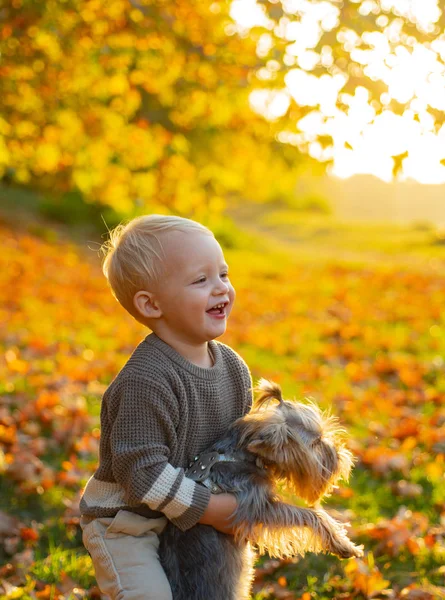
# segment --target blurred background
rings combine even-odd
[[[330,556],[311,555],[287,561],[259,560],[253,598],[257,600],[363,599],[428,600],[445,597],[445,308],[445,11],[437,0],[235,0],[0,0],[0,377],[0,597],[30,599],[101,598],[89,558],[81,543],[78,505],[80,492],[96,465],[100,432],[98,419],[102,394],[146,332],[112,298],[101,271],[100,247],[115,224],[145,213],[175,214],[200,221],[213,230],[224,249],[238,298],[222,340],[246,358],[255,380],[265,376],[279,382],[287,398],[312,398],[338,415],[350,434],[349,445],[358,458],[354,473],[324,504],[333,516],[345,522],[354,541],[365,544],[365,558],[342,561]]]

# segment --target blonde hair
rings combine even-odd
[[[163,234],[173,231],[179,231],[185,233],[203,233],[214,237],[213,232],[203,225],[195,221],[183,217],[153,214],[138,217],[126,223],[122,223],[109,232],[109,239],[100,247],[104,257],[102,268],[113,294],[120,304],[139,322],[143,322],[142,318],[136,309],[133,302],[134,296],[138,291],[148,289],[152,284],[157,285],[163,273],[163,262],[166,256],[161,240]]]

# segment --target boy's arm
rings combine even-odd
[[[181,530],[186,530],[196,524],[207,509],[210,499],[210,490],[185,476],[184,469],[173,467],[169,462],[171,450],[177,444],[176,429],[180,417],[175,396],[167,387],[156,381],[128,371],[121,380],[118,394],[111,401],[109,414],[111,422],[110,449],[113,477],[125,490],[125,502],[132,506],[146,504],[153,510],[160,511]]]
[[[204,513],[199,520],[199,523],[212,526],[219,531],[228,534],[233,534],[232,524],[232,520],[231,518],[237,507],[237,501],[235,495],[226,493],[223,494],[211,495],[209,503]]]

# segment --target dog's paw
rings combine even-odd
[[[331,552],[342,559],[345,559],[354,557],[359,558],[364,555],[364,545],[357,546],[351,542],[349,544],[338,547]]]

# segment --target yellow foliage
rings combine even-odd
[[[22,184],[27,184],[31,179],[31,174],[28,169],[19,167],[16,171],[15,176],[17,181]]]
[[[175,134],[172,139],[170,146],[176,152],[183,154],[187,154],[190,149],[190,144],[185,136],[180,134]]]
[[[145,200],[151,199],[155,194],[156,189],[157,185],[155,173],[151,172],[144,173],[137,173],[133,176],[132,181],[134,192],[135,198],[141,198]]]
[[[59,126],[60,143],[65,148],[71,149],[75,151],[78,145],[79,139],[84,136],[84,129],[82,121],[78,115],[72,110],[67,109],[58,111],[55,115],[55,120]]]
[[[2,93],[0,97],[0,170],[22,184],[38,184],[57,192],[78,188],[88,199],[111,204],[121,212],[130,210],[137,198],[149,199],[169,210],[179,210],[183,215],[206,214],[211,210],[222,210],[227,192],[262,199],[293,193],[294,174],[277,155],[270,156],[271,130],[249,107],[249,64],[255,63],[255,41],[226,35],[229,6],[222,5],[213,11],[206,2],[179,0],[138,8],[129,5],[127,0],[78,0],[75,11],[65,2],[45,2],[34,4],[32,9],[16,0],[5,10],[6,25],[0,40],[2,60]],[[19,35],[13,25],[17,17],[27,23]],[[127,171],[115,179],[116,167]],[[178,160],[178,154],[189,160]]]
[[[15,131],[16,134],[19,139],[23,138],[35,136],[38,130],[36,124],[31,121],[24,120],[16,124]]]
[[[0,135],[5,135],[9,134],[11,130],[11,126],[6,120],[1,117],[0,118]]]
[[[100,20],[102,21],[94,21],[92,24],[92,33],[94,37],[100,37],[104,36],[108,33],[109,29],[109,25],[106,21]]]
[[[432,481],[436,481],[444,480],[444,465],[437,462],[432,462],[425,466],[427,475]]]
[[[137,23],[142,21],[144,19],[144,15],[143,14],[140,10],[136,9],[135,9],[130,12],[130,16],[131,20]]]
[[[78,169],[74,169],[72,177],[73,177],[73,181],[76,186],[81,192],[87,196],[91,195],[94,187],[94,177],[92,173],[84,170]]]
[[[0,165],[7,165],[9,164],[10,156],[8,149],[3,138],[1,136],[0,138]]]
[[[34,42],[36,47],[44,52],[54,62],[58,61],[62,56],[62,54],[58,39],[55,35],[52,35],[46,31],[38,30],[34,37]]]
[[[57,169],[61,156],[59,148],[56,144],[52,143],[41,143],[37,148],[35,156],[35,164],[36,168],[44,172],[53,172]]]
[[[128,81],[126,75],[122,74],[116,74],[109,78],[107,83],[108,91],[110,95],[121,95],[127,92],[129,88]]]

